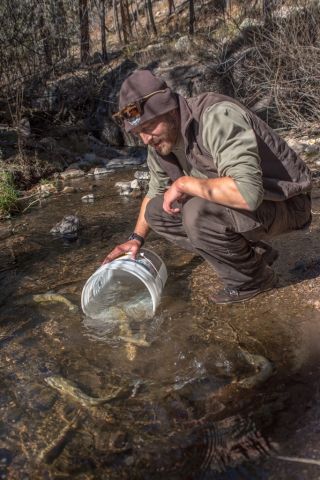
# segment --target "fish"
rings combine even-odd
[[[90,396],[85,393],[75,384],[71,381],[59,375],[54,375],[46,378],[44,380],[48,385],[61,393],[61,394],[70,398],[84,407],[87,408],[95,407],[103,405],[113,400],[123,398],[124,395],[128,397],[128,390],[121,387],[117,388],[111,393],[108,396],[99,398]]]
[[[237,382],[238,385],[244,388],[252,388],[264,382],[272,375],[273,371],[273,367],[271,363],[268,359],[261,355],[255,355],[250,353],[243,349],[241,350],[246,360],[256,369],[257,373],[253,375],[243,379]]]
[[[38,463],[43,463],[50,464],[54,462],[60,455],[71,438],[78,426],[81,418],[81,414],[78,410],[73,419],[62,429],[57,437],[46,447],[40,452],[37,458]]]
[[[144,338],[140,338],[132,336],[129,337],[120,335],[118,338],[123,341],[127,343],[131,344],[135,346],[139,346],[148,347],[150,346],[150,343]]]
[[[32,297],[33,301],[37,302],[38,303],[55,302],[59,302],[64,304],[68,307],[70,311],[76,312],[78,311],[78,307],[72,303],[66,298],[63,295],[49,292],[48,293],[38,294],[33,295]]]

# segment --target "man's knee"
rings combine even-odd
[[[204,232],[208,233],[209,230],[213,232],[221,233],[225,233],[229,220],[226,215],[227,208],[212,202],[197,197],[193,197],[183,206],[183,225],[187,235],[192,242],[196,244],[199,239],[201,241]]]

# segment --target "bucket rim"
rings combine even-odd
[[[151,297],[152,303],[152,313],[155,314],[156,309],[159,303],[159,298],[157,301],[157,291],[154,285],[156,280],[147,269],[138,264],[133,260],[131,264],[128,260],[123,261],[123,263],[117,262],[117,264],[113,264],[114,261],[100,266],[88,279],[85,284],[82,291],[81,298],[81,306],[83,311],[86,315],[90,316],[86,308],[85,296],[89,287],[95,279],[101,276],[105,271],[110,270],[119,270],[131,274],[140,280],[145,286],[148,290]],[[139,275],[139,271],[143,268],[144,276]],[[159,278],[163,288],[162,280],[159,275]],[[120,268],[125,266],[127,268]]]

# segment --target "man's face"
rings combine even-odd
[[[139,135],[145,145],[149,145],[154,148],[161,155],[168,155],[172,150],[178,138],[179,130],[179,116],[177,111],[173,110],[152,120],[146,122],[132,130],[133,134]]]

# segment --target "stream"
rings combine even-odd
[[[151,233],[146,246],[159,254],[167,266],[169,275],[160,305],[153,319],[146,321],[136,320],[130,327],[134,335],[145,335],[149,342],[139,345],[122,338],[116,328],[109,329],[88,319],[81,311],[80,300],[83,286],[111,249],[130,235],[142,199],[119,196],[114,186],[116,181],[133,179],[133,170],[121,171],[109,175],[73,180],[77,193],[53,195],[9,222],[14,234],[1,241],[0,342],[1,346],[0,369],[0,480],[75,479],[80,480],[171,479],[258,479],[320,479],[320,466],[284,460],[278,456],[297,457],[307,447],[304,438],[314,447],[317,431],[310,426],[307,437],[299,438],[299,433],[319,415],[319,312],[309,305],[320,293],[316,283],[320,270],[317,222],[311,234],[298,232],[275,241],[283,256],[276,266],[281,275],[280,288],[243,305],[233,306],[215,306],[208,302],[208,293],[218,285],[214,274],[201,259],[170,244]],[[66,239],[52,235],[50,231],[64,216],[75,214],[80,218],[81,227],[77,239]],[[94,193],[94,202],[83,203],[81,197],[89,193]],[[55,294],[67,299],[74,308],[54,299]],[[303,454],[320,459],[319,448]],[[35,301],[48,292],[53,295],[51,301]],[[59,388],[52,387],[52,379],[61,384]]]

